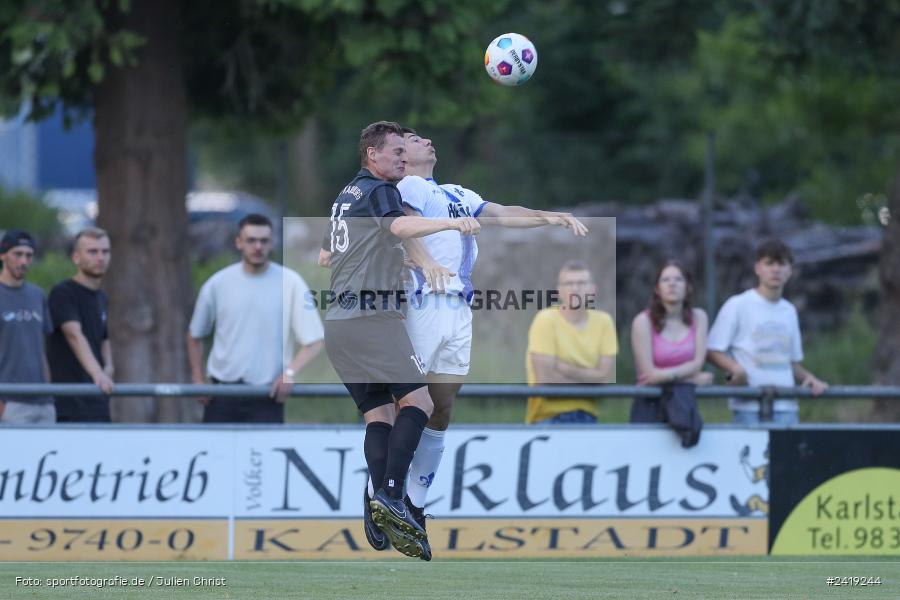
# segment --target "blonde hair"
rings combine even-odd
[[[108,234],[104,229],[97,227],[88,227],[78,232],[74,238],[72,245],[72,252],[76,249],[81,238],[84,237],[95,239],[109,238]]]

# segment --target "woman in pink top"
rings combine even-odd
[[[692,306],[693,287],[690,275],[678,261],[668,261],[658,273],[648,309],[643,311],[634,318],[631,331],[631,339],[639,385],[658,385],[674,382],[681,382],[707,385],[712,382],[713,374],[701,371],[705,362],[708,327],[708,318],[704,310]]]

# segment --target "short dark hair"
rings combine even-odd
[[[404,135],[408,134],[413,135],[418,135],[416,131],[413,129],[408,127],[402,126],[401,128],[403,136]]]
[[[249,213],[240,220],[238,224],[238,234],[246,225],[267,226],[271,229],[274,229],[272,222],[267,216],[257,213]]]
[[[391,134],[395,134],[401,136],[404,134],[403,128],[396,122],[384,121],[378,121],[367,126],[361,131],[358,149],[362,167],[366,165],[368,157],[367,152],[368,148],[373,147],[378,151],[384,146],[387,136]]]
[[[766,259],[770,259],[780,263],[794,264],[794,256],[792,251],[789,246],[782,241],[777,239],[768,239],[759,243],[756,249],[756,262]]]

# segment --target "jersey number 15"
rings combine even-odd
[[[343,217],[344,213],[351,207],[351,203],[334,203],[332,207],[331,215],[330,219],[331,223],[331,233],[330,240],[331,252],[346,252],[349,246],[349,232],[347,224]]]

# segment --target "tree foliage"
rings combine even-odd
[[[108,68],[134,65],[135,51],[142,43],[141,37],[129,31],[109,27],[104,12],[129,9],[130,0],[87,2],[76,0],[14,0],[0,5],[0,78],[2,110],[8,115],[17,113],[23,101],[30,105],[30,119],[39,120],[53,113],[58,106],[62,106],[66,120],[84,116],[92,103],[93,86],[103,80]]]
[[[503,5],[472,0],[227,0],[216,2],[161,0],[13,0],[0,8],[0,109],[11,115],[26,103],[33,119],[42,119],[61,106],[66,119],[83,117],[93,110],[100,223],[108,229],[117,257],[106,280],[111,298],[110,328],[117,355],[117,371],[124,380],[171,381],[186,377],[183,339],[190,299],[185,198],[187,175],[186,143],[189,119],[205,118],[234,127],[238,124],[278,131],[297,126],[339,86],[356,87],[370,97],[411,81],[422,94],[419,111],[432,112],[428,97],[451,88],[464,92],[455,101],[438,103],[439,110],[464,114],[469,80],[460,78],[471,44],[466,28]],[[175,420],[186,417],[185,407],[171,400],[128,402],[125,420]]]
[[[180,29],[186,85],[193,115],[282,127],[298,124],[338,86],[362,86],[374,94],[414,81],[417,110],[433,116],[449,108],[458,116],[465,113],[465,102],[424,102],[434,91],[453,91],[447,98],[466,98],[478,85],[471,75],[481,47],[468,33],[503,9],[504,2],[382,0],[375,2],[360,0],[226,0],[222,2],[181,2],[178,14],[171,15],[172,26]],[[117,25],[117,16],[130,11],[133,0],[13,0],[0,6],[0,81],[4,112],[14,114],[23,100],[31,103],[31,118],[41,119],[62,105],[68,117],[82,116],[92,105],[96,86],[110,69],[135,65],[142,37]]]

